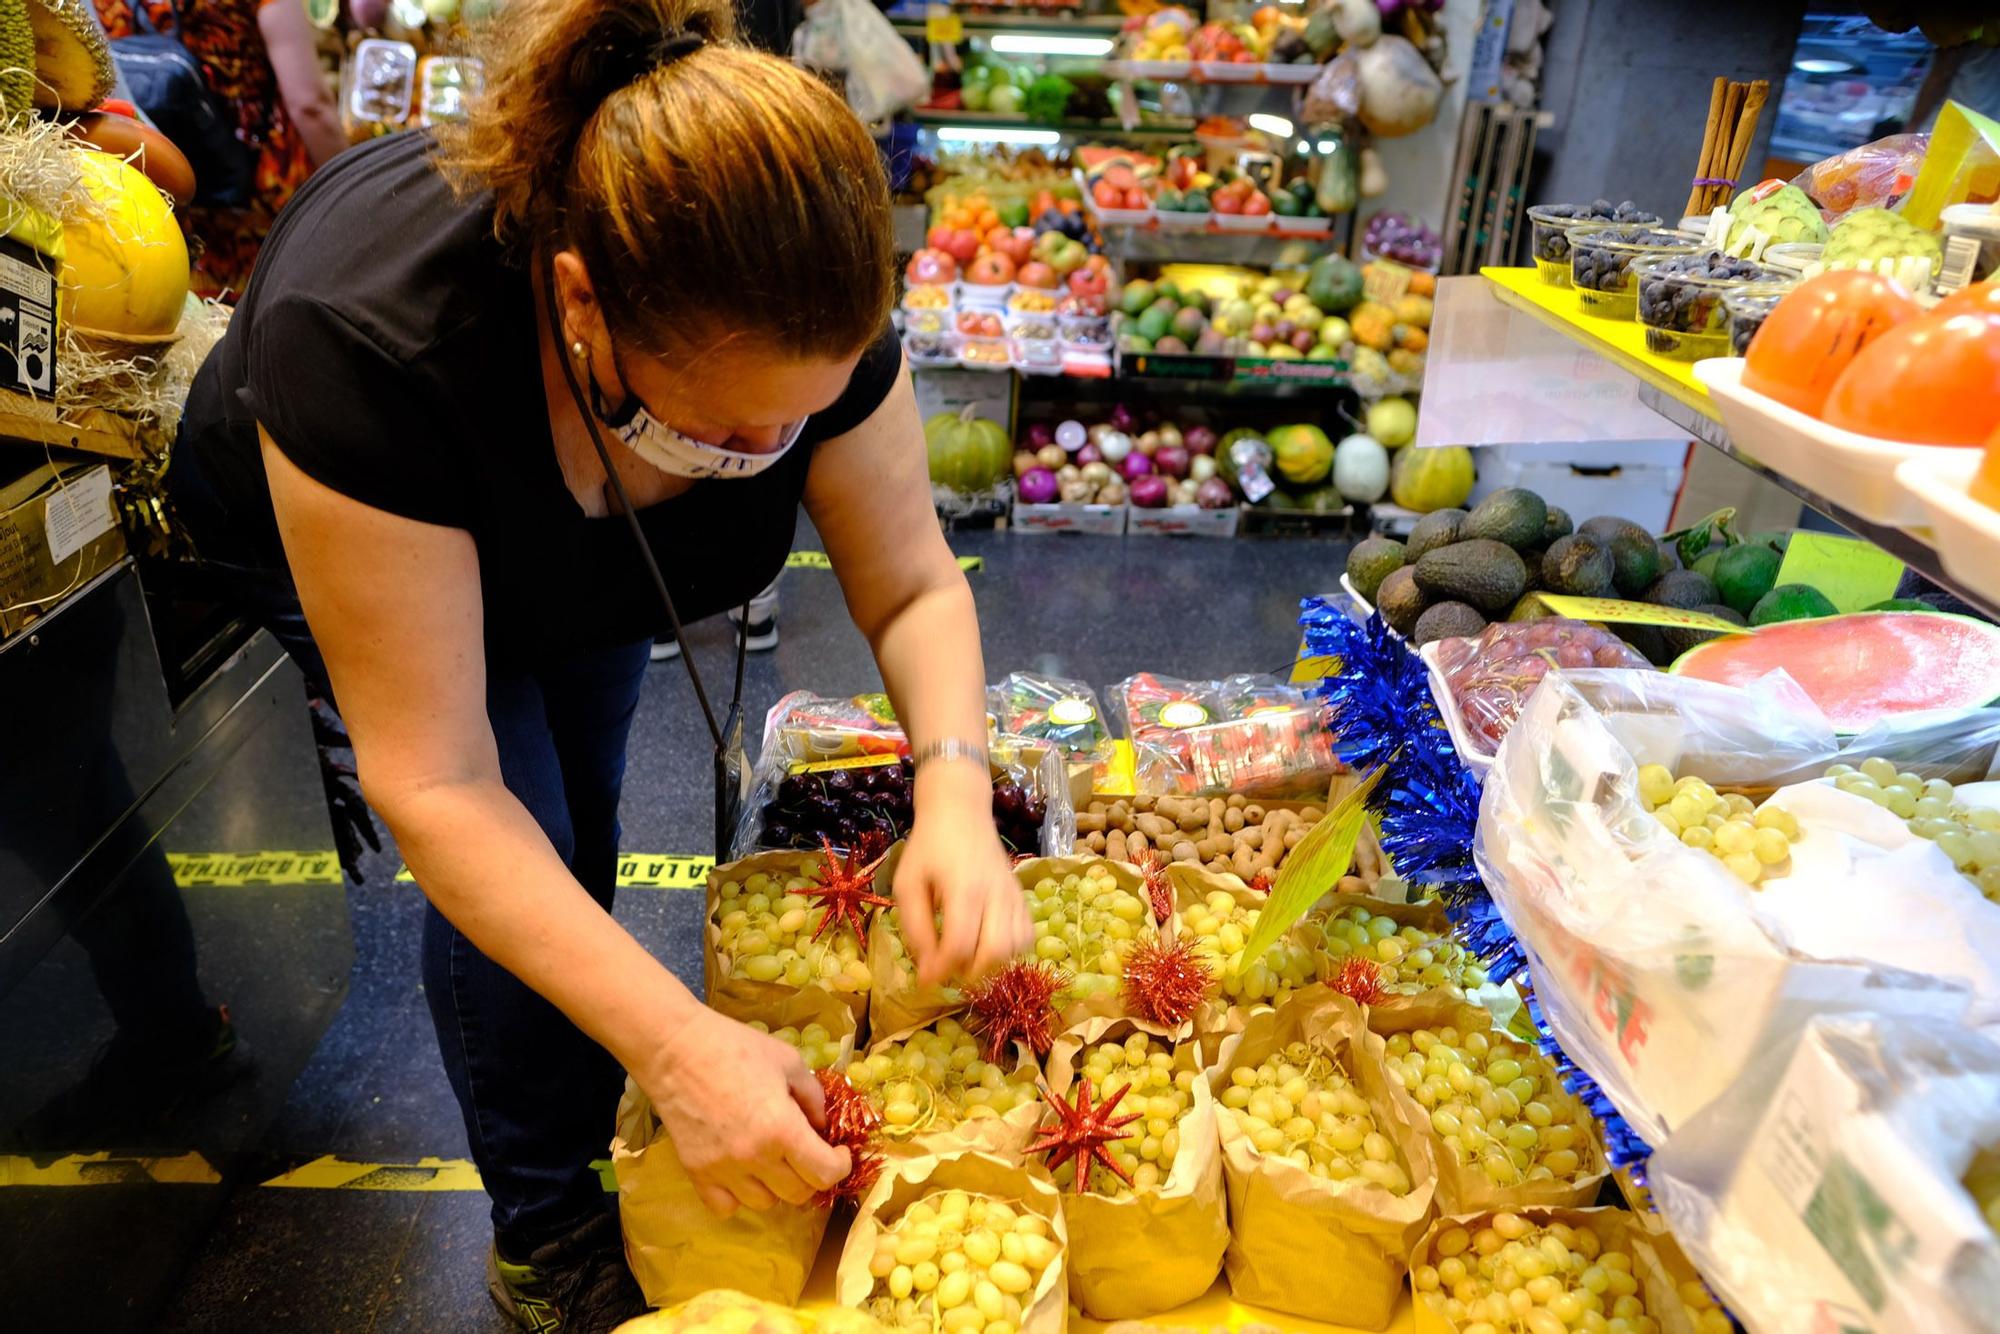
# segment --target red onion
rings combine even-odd
[[[1154,453],[1153,460],[1155,468],[1160,472],[1170,477],[1177,478],[1185,477],[1189,467],[1189,453],[1184,447],[1163,445]]]
[[[1196,494],[1196,503],[1203,509],[1221,509],[1231,507],[1235,502],[1233,490],[1227,481],[1218,476],[1209,478],[1199,484]]]
[[[1077,464],[1082,465],[1100,461],[1104,458],[1097,444],[1086,442],[1077,452],[1074,457]]]
[[[1209,427],[1198,425],[1187,428],[1182,436],[1185,447],[1191,455],[1212,455],[1217,441],[1216,433]]]
[[[1112,428],[1129,435],[1136,433],[1139,428],[1139,421],[1127,405],[1119,402],[1112,410],[1109,416],[1108,423]]]
[[[1130,500],[1133,505],[1144,508],[1162,508],[1168,503],[1168,481],[1155,473],[1134,478],[1130,485]]]
[[[1017,484],[1019,497],[1022,502],[1032,504],[1045,504],[1056,503],[1059,495],[1059,485],[1055,474],[1048,469],[1037,467],[1022,475]]]
[[[1125,456],[1118,466],[1124,477],[1130,482],[1154,474],[1154,459],[1135,450]]]
[[[1027,447],[1032,450],[1038,450],[1046,446],[1057,443],[1053,427],[1045,422],[1030,423],[1027,431],[1028,443]]]

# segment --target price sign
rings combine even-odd
[[[1746,628],[1710,614],[1678,608],[1658,606],[1625,600],[1561,595],[1538,592],[1533,595],[1552,611],[1570,619],[1705,630],[1726,633],[1746,633]]]
[[[1412,269],[1388,260],[1377,259],[1370,262],[1363,270],[1364,295],[1368,300],[1391,305],[1409,291]]]

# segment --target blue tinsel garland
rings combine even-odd
[[[1348,615],[1345,598],[1314,597],[1302,601],[1300,619],[1307,655],[1335,659],[1338,664],[1317,689],[1329,708],[1329,724],[1347,761],[1359,770],[1387,766],[1369,801],[1379,817],[1380,843],[1399,876],[1435,891],[1466,945],[1496,982],[1503,982],[1526,969],[1524,950],[1481,881],[1472,857],[1480,800],[1479,785],[1458,757],[1430,693],[1428,671],[1420,658],[1373,613],[1363,625]],[[1558,1077],[1601,1121],[1610,1162],[1640,1174],[1651,1150],[1616,1111],[1591,1077],[1572,1062],[1552,1038],[1531,992],[1528,1011]]]

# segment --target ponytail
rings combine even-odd
[[[843,358],[865,346],[886,323],[893,294],[893,245],[885,174],[873,142],[845,103],[819,80],[784,61],[737,44],[730,0],[514,0],[488,33],[486,87],[466,122],[441,132],[441,166],[463,194],[490,193],[497,236],[518,249],[565,245],[580,254],[612,332],[658,355],[711,343],[734,332],[754,333],[794,356]]]

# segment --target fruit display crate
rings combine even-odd
[[[1102,72],[1110,78],[1169,82],[1277,86],[1299,86],[1312,83],[1322,71],[1320,65],[1194,61],[1149,61],[1117,59],[1103,61]]]
[[[1168,354],[1146,353],[1121,353],[1117,359],[1116,378],[1131,380],[1175,380],[1227,385],[1338,387],[1347,385],[1349,366],[1340,359],[1314,360]]]
[[[13,441],[79,451],[115,459],[141,459],[147,457],[136,421],[101,409],[87,408],[59,420],[54,403],[0,387],[0,441]]]
[[[1528,315],[1592,351],[1639,380],[1639,400],[1673,425],[1793,494],[1807,506],[1898,559],[1924,577],[1996,619],[2000,619],[2000,578],[1986,577],[1986,592],[1951,573],[1941,558],[1931,531],[1924,526],[1903,526],[1874,522],[1821,492],[1824,481],[1805,468],[1780,470],[1743,447],[1723,425],[1721,410],[1695,373],[1695,364],[1673,360],[1650,353],[1645,346],[1646,329],[1637,321],[1600,318],[1583,313],[1574,290],[1544,285],[1533,268],[1485,268],[1480,270],[1498,301]]]

